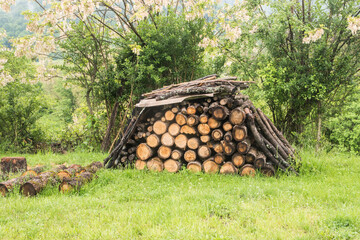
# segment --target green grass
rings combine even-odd
[[[302,152],[303,165],[300,177],[283,175],[275,178],[256,177],[252,178],[233,176],[194,174],[183,171],[177,174],[130,170],[101,170],[98,174],[98,178],[82,188],[80,192],[64,195],[50,187],[36,197],[32,198],[21,197],[17,192],[0,199],[0,239],[360,239],[360,157],[347,154],[326,153],[316,156],[309,151]],[[102,159],[105,155],[86,153],[70,153],[66,155],[26,155],[29,164],[56,162],[79,163],[83,164]]]

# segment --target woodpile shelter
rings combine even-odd
[[[242,94],[241,90],[248,88],[250,82],[238,81],[236,77],[219,78],[215,75],[210,75],[193,81],[170,85],[143,95],[141,101],[137,104],[121,138],[120,137],[110,155],[103,161],[107,168],[133,166],[138,169],[148,168],[150,170],[176,172],[183,166],[192,171],[203,171],[207,173],[237,173],[241,175],[255,175],[257,171],[271,177],[279,170],[297,173],[294,167],[295,157],[295,151],[279,130],[274,125],[268,117],[250,101],[248,96]]]

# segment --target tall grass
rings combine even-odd
[[[5,198],[0,198],[0,239],[360,239],[360,157],[348,154],[330,153],[322,153],[316,156],[310,151],[306,151],[302,153],[303,164],[300,177],[280,175],[276,178],[257,177],[253,178],[234,176],[195,174],[184,171],[176,174],[131,170],[101,170],[98,174],[98,178],[82,188],[80,192],[64,195],[59,193],[55,187],[49,187],[37,197],[31,198],[22,197],[16,191]],[[56,162],[78,163],[85,164],[95,160],[100,160],[105,156],[100,154],[73,153],[65,155],[46,154],[42,155],[27,155],[30,164]]]

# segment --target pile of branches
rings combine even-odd
[[[191,82],[168,86],[158,90],[145,94],[143,99],[138,106],[155,99],[157,101],[162,101],[163,105],[156,106],[139,107],[136,111],[125,130],[123,137],[118,141],[116,147],[104,161],[107,167],[119,167],[134,166],[138,169],[146,168],[157,171],[177,172],[184,166],[193,171],[203,171],[209,173],[219,172],[224,173],[238,173],[242,175],[254,175],[257,171],[269,176],[273,176],[278,169],[287,172],[297,173],[295,167],[295,151],[282,134],[262,111],[254,106],[247,96],[241,94],[239,90],[246,88],[249,82],[240,82],[233,78],[216,79],[216,74]],[[188,95],[189,99],[177,103],[176,98]],[[195,94],[197,99],[192,98]]]

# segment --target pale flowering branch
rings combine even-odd
[[[355,35],[356,34],[359,29],[360,31],[360,17],[348,17],[347,20],[348,21],[348,25],[347,29],[351,30],[352,35]]]
[[[324,33],[324,29],[320,28],[316,28],[318,29],[315,29],[307,33],[307,36],[304,37],[302,41],[303,43],[308,44],[312,42],[316,42],[317,40],[321,38]]]

